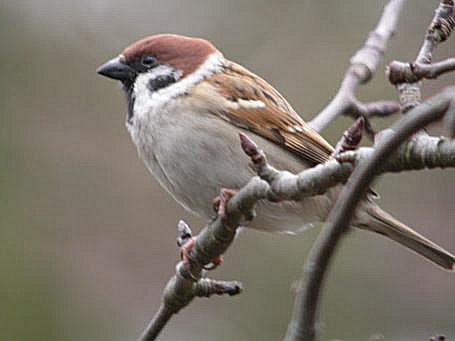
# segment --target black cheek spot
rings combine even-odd
[[[148,88],[153,92],[166,87],[171,84],[176,82],[176,78],[172,75],[162,75],[164,76],[159,76],[155,78],[150,80],[148,84]]]

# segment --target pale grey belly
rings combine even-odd
[[[255,175],[248,165],[250,160],[241,149],[237,129],[225,122],[211,115],[194,117],[183,112],[176,114],[162,113],[153,115],[147,120],[136,121],[134,129],[129,129],[137,146],[140,156],[163,187],[184,207],[206,218],[213,217],[212,202],[219,193],[221,187],[238,189],[243,186]],[[257,217],[249,227],[263,230],[295,232],[310,223],[318,222],[326,216],[332,202],[327,196],[313,197],[298,203],[260,203],[257,208]],[[265,151],[270,163],[277,168],[297,172],[305,168],[304,164],[285,150],[253,133],[246,132]]]

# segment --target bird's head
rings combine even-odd
[[[117,57],[110,60],[98,68],[97,73],[110,78],[121,81],[126,92],[129,105],[129,116],[132,117],[135,98],[144,94],[149,95],[166,88],[195,74],[198,69],[200,74],[210,73],[214,65],[206,60],[211,56],[218,57],[222,55],[208,40],[171,34],[159,34],[142,39],[130,45]],[[201,77],[194,77],[184,83],[196,83]],[[207,66],[205,71],[200,69],[204,69],[203,65]],[[184,91],[186,86],[178,91]]]
[[[171,34],[158,34],[142,39],[134,43],[128,47],[117,57],[110,60],[98,68],[97,72],[102,75],[120,81],[127,86],[133,85],[138,76],[145,74],[149,74],[156,77],[149,77],[151,90],[157,90],[191,74],[201,66],[207,59],[211,55],[218,52],[216,48],[207,40]]]

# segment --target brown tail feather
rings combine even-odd
[[[370,217],[367,228],[363,226],[361,227],[382,234],[421,255],[430,261],[435,263],[447,270],[455,270],[455,257],[447,251],[402,223],[375,205],[368,205],[367,210]]]

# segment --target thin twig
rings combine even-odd
[[[455,109],[455,88],[446,90],[433,98],[424,105],[416,107],[411,114],[405,116],[392,126],[392,133],[378,142],[371,157],[368,161],[359,164],[352,174],[349,181],[343,188],[323,228],[311,250],[304,267],[302,288],[298,291],[294,307],[293,315],[285,340],[290,341],[313,341],[316,336],[316,321],[320,294],[325,274],[338,245],[341,237],[348,227],[358,203],[364,195],[373,179],[384,165],[389,157],[405,141],[416,132],[432,122],[440,119],[447,113],[453,116]]]
[[[389,80],[392,84],[407,83],[414,83],[424,79],[434,79],[445,73],[455,71],[455,58],[449,58],[440,62],[430,64],[418,63],[406,63],[395,61],[390,63],[387,69]]]
[[[169,281],[163,293],[163,302],[155,316],[144,331],[140,340],[155,340],[170,318],[197,297],[224,294],[232,295],[240,292],[241,288],[239,283],[212,280],[204,277],[205,267],[227,250],[234,238],[237,228],[244,218],[251,219],[254,215],[254,206],[260,200],[278,201],[283,200],[301,200],[306,197],[325,193],[329,188],[346,181],[354,168],[354,164],[370,164],[376,160],[377,152],[371,148],[362,148],[358,150],[345,152],[324,164],[308,169],[297,175],[275,169],[267,163],[265,156],[245,134],[242,138],[242,148],[250,157],[259,176],[254,178],[236,194],[231,198],[222,199],[217,218],[206,226],[197,237],[182,237],[182,244],[188,243],[190,238],[194,244],[192,249],[176,267],[176,273]],[[355,116],[366,116],[387,115],[398,110],[399,106],[394,102],[382,101],[364,104],[356,99],[354,93],[358,85],[367,82],[374,74],[384,49],[396,26],[398,14],[405,0],[391,0],[384,10],[383,15],[376,29],[371,33],[364,46],[351,60],[351,65],[335,98],[312,123],[315,128],[320,131],[341,114],[349,114]],[[434,167],[455,167],[455,142],[444,139],[425,136],[424,138],[415,138],[404,145],[395,153],[389,153],[390,161],[375,169],[375,173]],[[300,335],[299,328],[312,322],[313,335],[319,289],[325,269],[330,262],[331,249],[321,269],[308,273],[313,282],[307,289],[317,296],[303,299],[301,292],[297,298],[306,305],[313,299],[307,314],[303,316],[295,307],[294,320],[299,321],[291,324],[289,329]],[[449,93],[453,98],[454,92],[452,88],[434,99],[448,102]],[[430,102],[424,109],[418,108],[414,110],[442,110],[439,103]],[[455,115],[451,115],[447,122],[452,129],[451,135],[455,134]],[[320,238],[338,239],[337,235],[327,237],[328,233],[326,228]],[[304,324],[295,327],[299,322]]]
[[[397,25],[399,14],[404,4],[405,0],[391,0],[385,7],[380,20],[375,30],[370,33],[364,45],[350,60],[350,66],[347,71],[337,93],[330,103],[309,123],[312,128],[319,132],[324,129],[340,115],[353,115],[357,117],[359,113],[368,116],[386,116],[397,112],[400,108],[398,103],[388,101],[388,105],[380,106],[376,105],[374,111],[369,112],[367,109],[372,107],[367,104],[360,106],[360,102],[355,96],[355,92],[358,86],[368,82],[373,76],[385,51],[388,42],[393,35]]]
[[[448,39],[455,26],[454,9],[454,0],[441,0],[432,20],[426,31],[425,37],[422,45],[415,60],[411,65],[424,70],[426,64],[431,64],[433,57],[433,52],[440,43]],[[423,70],[420,75],[415,81],[409,83],[407,80],[413,76],[406,78],[410,74],[403,74],[403,70],[394,66],[396,62],[392,62],[387,69],[389,76],[389,80],[395,85],[399,95],[401,111],[405,113],[418,105],[422,102],[421,85],[420,79],[427,78]],[[452,62],[446,62],[443,68]],[[441,65],[439,65],[440,71],[441,69]]]
[[[197,238],[192,249],[188,255],[189,259],[180,261],[176,267],[176,274],[170,279],[163,292],[163,301],[158,311],[143,332],[139,339],[141,341],[148,341],[155,340],[170,318],[188,304],[196,297],[209,297],[214,294],[219,295],[224,294],[235,295],[241,292],[242,288],[241,284],[237,282],[219,281],[203,278],[203,269],[215,258],[224,253],[234,238],[236,229],[244,212],[251,209],[256,201],[253,197],[257,193],[261,193],[261,180],[252,181],[237,194],[235,199],[226,202],[226,214],[218,215],[217,219],[208,224],[201,232]],[[178,241],[183,243],[191,239],[191,231],[180,222],[179,227],[180,234]]]
[[[154,340],[171,317],[192,301],[196,297],[205,297],[215,294],[238,294],[241,289],[240,283],[209,280],[203,277],[203,270],[213,259],[223,254],[231,244],[237,228],[245,216],[252,220],[255,204],[260,200],[278,201],[283,200],[291,200],[300,201],[307,197],[323,194],[330,188],[346,181],[354,169],[354,165],[367,163],[375,154],[375,149],[367,147],[352,151],[345,151],[335,159],[306,170],[296,175],[275,169],[268,163],[265,155],[248,136],[241,134],[241,144],[244,151],[250,158],[259,177],[255,177],[226,203],[225,211],[204,228],[197,237],[193,248],[189,254],[188,262],[180,261],[176,267],[176,273],[169,281],[164,290],[163,302],[155,316],[144,331],[139,340],[144,341]],[[390,153],[388,162],[376,169],[376,173],[393,172],[425,168],[446,167],[455,167],[455,140],[425,136],[417,137],[402,145],[396,153]],[[193,238],[187,228],[183,228],[180,222],[179,226],[180,236],[179,240],[182,244]],[[438,100],[442,100],[442,94],[431,102],[422,107],[429,111],[440,111]],[[455,89],[450,89],[443,92],[447,109],[447,98],[455,96]]]

